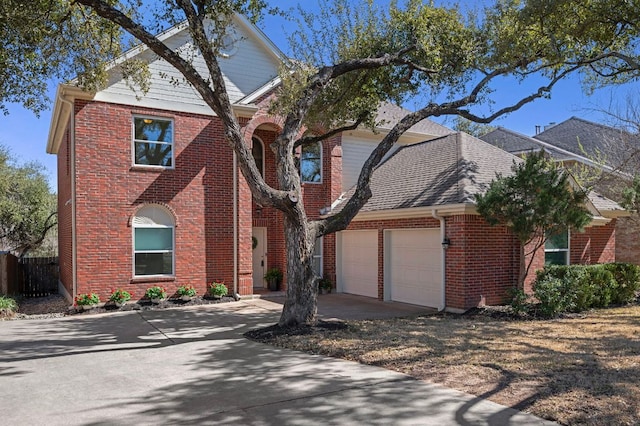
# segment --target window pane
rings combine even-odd
[[[313,269],[318,276],[322,276],[321,265],[321,258],[319,257],[314,257],[313,260]]]
[[[263,164],[264,152],[262,143],[256,138],[252,138],[252,154],[259,172],[264,178]]]
[[[558,249],[568,249],[568,233],[569,232],[565,231],[554,235],[549,235],[545,243],[545,249],[549,250]]]
[[[173,139],[172,121],[168,120],[162,120],[138,117],[134,117],[135,135],[136,140],[167,142],[171,143]]]
[[[173,275],[173,255],[172,251],[167,253],[135,253],[135,276],[144,275]]]
[[[545,252],[545,266],[552,265],[568,265],[567,259],[568,251],[559,251],[557,252]]]
[[[135,164],[144,165],[154,165],[170,167],[172,166],[172,145],[164,143],[135,142]]]
[[[173,235],[171,228],[135,228],[135,251],[164,250],[173,250]]]
[[[300,163],[301,176],[302,182],[321,182],[321,155],[320,151],[321,147],[320,143],[316,143],[308,146],[303,147]]]

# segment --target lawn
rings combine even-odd
[[[485,315],[458,316],[445,314],[404,319],[352,321],[342,330],[317,330],[310,334],[276,336],[268,341],[274,345],[347,359],[395,370],[423,380],[442,384],[567,425],[640,425],[640,306],[591,311],[583,315],[553,320],[518,320],[498,319]]]

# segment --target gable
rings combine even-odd
[[[151,78],[149,92],[143,96],[140,91],[137,95],[121,77],[117,69],[113,71],[106,88],[96,93],[94,99],[100,101],[176,111],[203,114],[214,114],[202,100],[197,91],[184,81],[183,76],[168,63],[149,50],[145,49],[134,56],[148,62]],[[233,23],[235,46],[228,57],[220,58],[220,65],[228,92],[232,104],[259,89],[278,76],[278,68],[282,62],[283,56],[260,31],[243,17],[236,15]],[[202,54],[192,49],[192,43],[187,29],[173,31],[164,41],[171,49],[183,52],[184,58],[193,55],[192,63],[202,76],[209,75]],[[180,82],[176,85],[171,81]]]

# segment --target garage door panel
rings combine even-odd
[[[341,233],[342,245],[341,268],[341,273],[342,291],[346,293],[354,294],[378,298],[378,233],[376,229],[371,231],[345,231]]]
[[[438,307],[441,302],[441,250],[439,238],[439,229],[423,229],[419,230],[394,230],[388,232],[386,241],[388,253],[387,266],[389,270],[387,276],[390,281],[384,283],[391,287],[391,300],[433,307]]]

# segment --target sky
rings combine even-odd
[[[634,83],[600,89],[589,95],[582,89],[579,76],[573,76],[557,84],[549,99],[539,99],[506,116],[494,121],[492,125],[501,126],[531,136],[535,135],[535,125],[544,126],[554,122],[558,123],[575,116],[591,121],[610,125],[612,119],[607,111],[617,114],[622,112],[629,99],[637,96],[640,91],[640,83]],[[56,156],[45,153],[51,117],[51,109],[42,112],[39,118],[30,111],[26,110],[19,105],[13,104],[9,106],[9,115],[0,117],[0,144],[8,148],[18,162],[36,161],[44,166],[52,189],[56,191]],[[282,51],[287,52],[287,43],[285,35],[292,24],[274,18],[264,21],[260,28]],[[532,88],[531,84],[521,84],[511,81],[502,83],[492,96],[499,101],[508,96],[528,94],[527,88]],[[286,8],[297,4],[299,0],[279,0],[278,5]],[[49,91],[49,96],[53,101],[57,82],[52,82]],[[435,119],[435,121],[451,126],[452,120]],[[305,7],[310,7],[316,1],[306,0]],[[415,109],[410,102],[404,107]],[[467,3],[478,4],[476,0]]]

